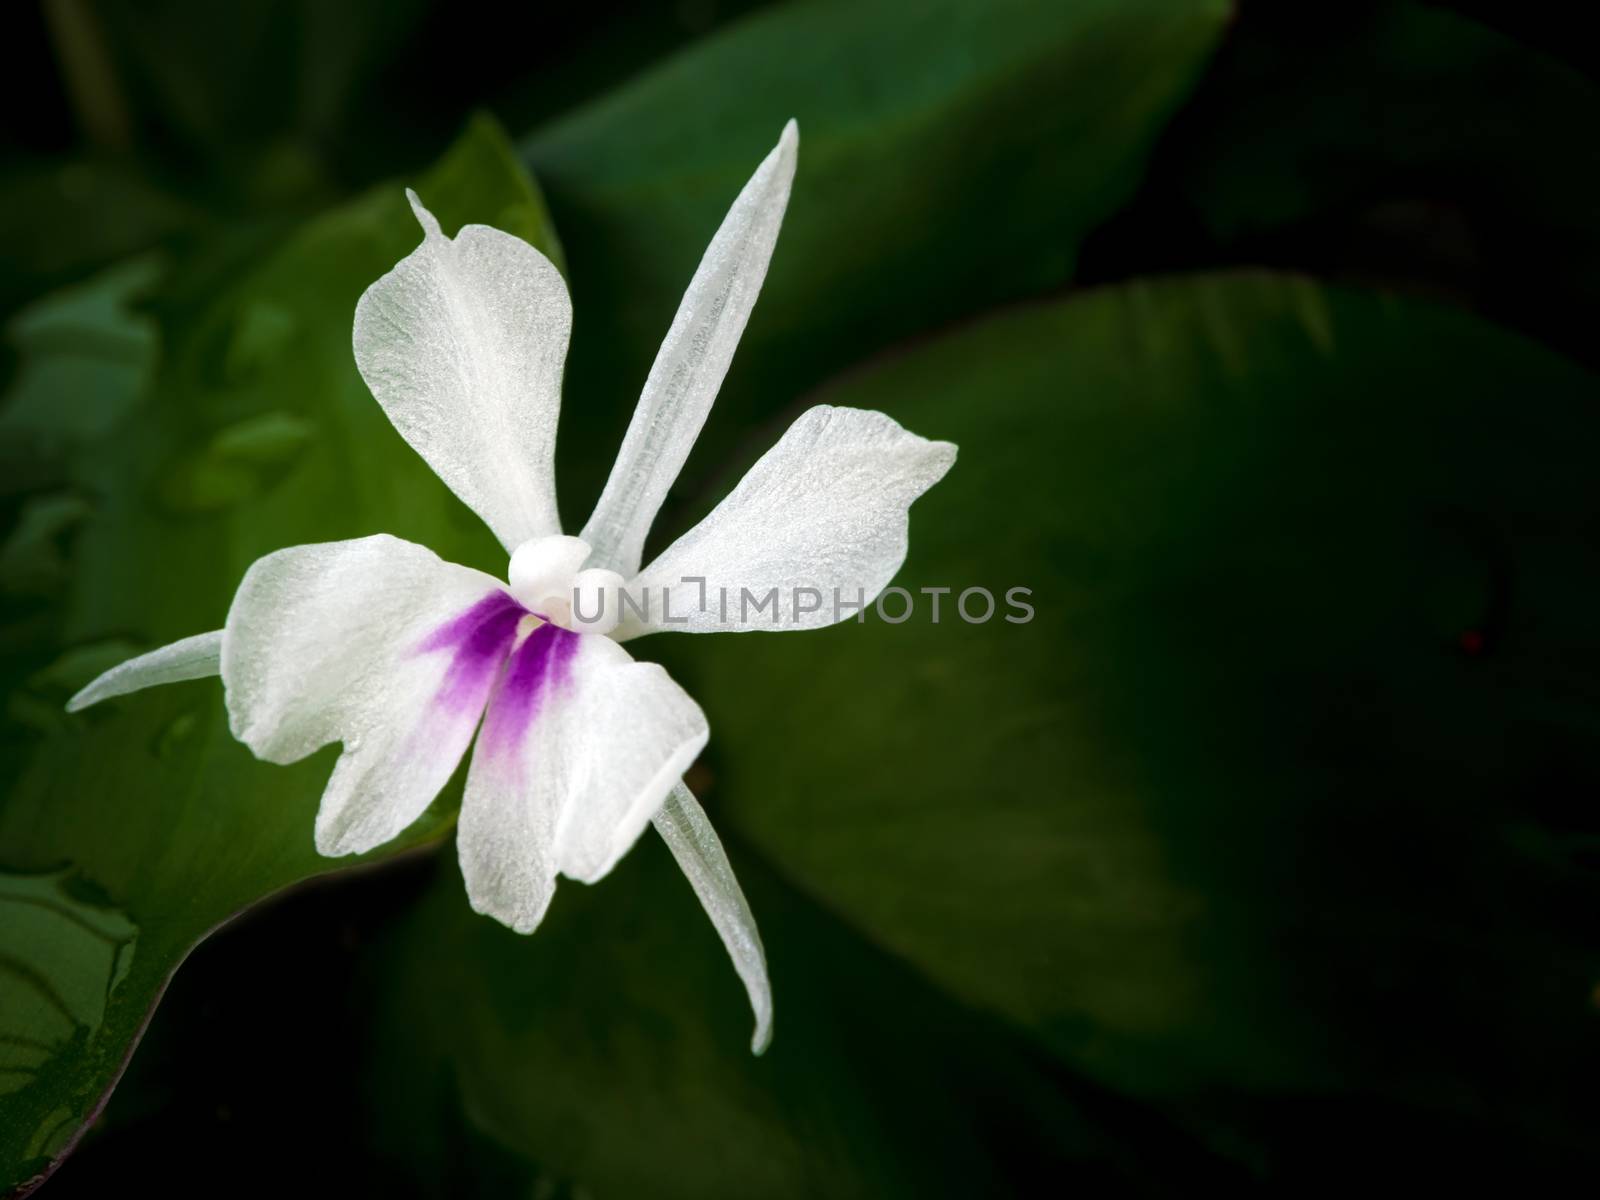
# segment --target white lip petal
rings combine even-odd
[[[760,1054],[769,1046],[772,1035],[772,998],[764,950],[751,910],[711,823],[690,790],[680,780],[652,820],[685,874],[728,952],[739,977],[745,986],[755,1018],[751,1052]]]
[[[737,197],[702,258],[652,366],[608,482],[581,536],[595,548],[591,565],[614,569],[626,576],[638,570],[646,534],[701,429],[727,371],[766,274],[788,200],[796,162],[798,131],[793,120],[787,123],[778,142]]]
[[[423,547],[382,535],[350,541],[291,547],[253,563],[236,593],[224,631],[221,666],[232,732],[263,760],[291,763],[334,741],[344,748],[324,793],[316,822],[316,847],[329,856],[364,852],[393,838],[419,817],[448,779],[469,743],[490,688],[525,614],[488,575],[445,562]]]
[[[445,238],[435,218],[407,191],[425,234],[423,244],[365,291],[356,308],[352,346],[362,376],[395,427],[453,491],[482,517],[509,551],[528,539],[559,533],[553,466],[562,372],[572,321],[570,300],[560,273],[538,250],[510,234],[480,225],[464,226],[455,238]]]
[[[157,685],[211,676],[219,673],[223,633],[219,630],[191,636],[126,661],[101,674],[73,696],[66,704],[68,712],[76,712],[106,699]]]
[[[517,647],[491,699],[471,762],[458,830],[458,852],[472,907],[525,934],[537,927],[552,896],[558,872],[588,883],[602,878],[637,839],[678,778],[705,745],[709,731],[699,707],[658,665],[637,663],[609,639],[542,624]]]
[[[956,446],[915,436],[883,413],[818,405],[802,414],[715,509],[626,585],[633,604],[614,636],[620,640],[658,630],[698,632],[812,629],[853,617],[855,608],[835,609],[835,591],[843,604],[870,603],[895,575],[906,555],[910,504],[944,475],[956,458]],[[648,619],[636,614],[648,602]]]

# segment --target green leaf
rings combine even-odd
[[[1518,42],[1562,59],[1594,78],[1600,65],[1592,39],[1583,36],[1583,13],[1558,0],[1438,0],[1438,6],[1456,10],[1507,34]]]
[[[1269,261],[1365,281],[1405,281],[1445,293],[1593,362],[1590,314],[1600,302],[1600,246],[1592,216],[1600,202],[1600,150],[1590,132],[1600,120],[1600,91],[1592,79],[1474,21],[1418,5],[1390,3],[1323,23],[1324,36],[1309,38],[1297,20],[1243,22],[1238,38],[1197,95],[1184,138],[1157,170],[1166,197],[1183,196],[1216,244],[1210,253],[1227,261]],[[1165,213],[1151,238],[1170,241],[1174,215]]]
[[[0,167],[0,209],[9,217],[0,231],[0,311],[9,311],[22,302],[145,250],[183,230],[204,226],[206,215],[197,205],[167,191],[122,159],[77,156],[62,161],[27,162]]]
[[[193,0],[157,0],[135,12],[116,4],[91,3],[52,26],[54,51],[69,62],[88,53],[106,58],[89,94],[76,73],[66,73],[80,111],[88,107],[89,131],[104,141],[145,143],[146,158],[188,159],[262,199],[298,198],[347,166],[321,157],[339,137],[367,91],[378,87],[383,70],[424,24],[428,6],[421,0],[352,0],[335,8],[269,0],[241,0],[224,12]]]
[[[564,413],[562,437],[617,446],[654,355],[702,252],[736,194],[791,116],[800,124],[799,166],[788,214],[759,303],[685,481],[721,459],[749,429],[806,388],[891,341],[1000,302],[1057,287],[1071,275],[1079,241],[1133,190],[1151,144],[1207,60],[1231,8],[1220,0],[1081,0],[1077,3],[843,0],[785,6],[742,22],[528,139],[522,148],[544,186],[571,254],[577,320],[567,380],[589,403]],[[606,464],[562,464],[564,496],[597,495]]]
[[[818,900],[957,997],[1016,1022],[1064,1062],[1121,1091],[1175,1106],[1237,1151],[1309,1186],[1333,1154],[1353,1179],[1379,1165],[1372,1144],[1399,1111],[1419,1138],[1438,1128],[1463,1176],[1502,1153],[1538,1172],[1592,1142],[1600,941],[1593,858],[1599,840],[1600,629],[1593,618],[1600,564],[1593,448],[1600,433],[1600,388],[1593,376],[1534,345],[1461,314],[1272,274],[1235,274],[1111,288],[990,320],[846,379],[819,398],[889,412],[918,433],[959,443],[958,464],[913,510],[904,587],[990,588],[999,610],[987,624],[963,621],[950,594],[935,625],[926,594],[905,624],[848,623],[817,634],[649,639],[710,716],[710,814]],[[1006,592],[1030,587],[1033,620],[1009,624]],[[774,974],[797,969],[781,937],[767,936]],[[796,1000],[778,989],[778,1047]]]
[[[411,1184],[427,1194],[455,1197],[504,1195],[500,1160],[460,1152],[461,1124],[525,1165],[530,1194],[685,1197],[874,1197],[1027,1194],[1043,1174],[1108,1195],[1202,1184],[1215,1169],[1159,1116],[1132,1111],[1101,1090],[1058,1078],[1017,1036],[951,1002],[747,858],[737,863],[768,942],[780,951],[773,977],[779,1000],[776,1041],[759,1059],[749,1053],[747,1004],[716,936],[660,840],[647,836],[600,887],[565,885],[536,937],[526,939],[469,912],[455,868],[446,866],[412,917],[394,928],[366,991],[369,1130],[360,1141],[379,1163],[406,1163]]]
[[[157,261],[147,258],[126,263],[78,286],[61,291],[22,310],[7,324],[6,339],[18,363],[0,408],[0,443],[5,457],[9,492],[36,484],[46,470],[40,466],[61,459],[75,442],[104,434],[127,418],[149,385],[157,353],[155,322],[133,310],[161,274]]]
[[[363,288],[416,245],[420,236],[397,183],[310,223],[248,273],[163,319],[155,380],[146,388],[149,342],[85,334],[84,313],[114,330],[147,328],[130,316],[112,314],[124,280],[114,276],[87,300],[52,306],[72,320],[25,319],[18,328],[36,344],[52,329],[65,334],[25,360],[3,423],[64,445],[66,500],[50,492],[35,501],[0,553],[9,589],[46,602],[33,609],[27,646],[8,645],[7,796],[0,809],[0,972],[7,1000],[0,1013],[0,1192],[52,1167],[104,1101],[169,976],[199,939],[259,898],[341,865],[314,853],[311,823],[333,750],[286,769],[258,762],[229,736],[217,683],[207,680],[154,690],[69,719],[59,707],[73,689],[127,653],[221,625],[234,586],[255,557],[282,546],[386,531],[421,542],[455,560],[499,566],[499,548],[390,427],[355,371],[349,343],[353,306]],[[504,227],[557,253],[540,199],[493,123],[481,119],[416,186],[449,229],[471,219]],[[35,404],[40,373],[30,365],[44,352],[86,390],[73,404]],[[404,837],[372,857],[391,855],[438,835],[453,817],[448,793]],[[75,532],[70,575],[59,560],[59,539]]]

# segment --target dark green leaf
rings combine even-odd
[[[896,339],[1002,301],[1056,287],[1070,276],[1080,238],[1130,193],[1154,138],[1202,68],[1229,13],[1222,0],[1087,0],[1070,4],[841,0],[788,6],[755,17],[693,48],[623,89],[536,134],[524,144],[572,254],[576,322],[568,382],[587,402],[564,413],[562,437],[617,446],[653,356],[704,248],[730,203],[790,117],[798,119],[801,139],[797,179],[772,267],[711,425],[689,466],[690,474],[716,464],[748,429],[821,379]],[[598,493],[606,463],[562,463],[568,507]]]
[[[750,842],[808,892],[957,996],[1025,1026],[1060,1059],[1123,1091],[1180,1105],[1238,1151],[1308,1182],[1334,1157],[1351,1179],[1376,1166],[1373,1144],[1398,1110],[1419,1140],[1438,1127],[1463,1178],[1500,1153],[1541,1171],[1592,1144],[1600,942],[1595,871],[1600,635],[1592,604],[1600,578],[1600,494],[1593,485],[1600,396],[1594,377],[1541,349],[1460,314],[1279,276],[1237,274],[1114,288],[989,321],[853,377],[823,395],[828,402],[887,410],[919,433],[959,443],[958,464],[913,510],[905,587],[988,587],[1000,601],[993,621],[968,625],[946,595],[937,625],[925,594],[905,624],[846,624],[818,634],[651,639],[711,717],[712,817]],[[1032,622],[1004,621],[1011,587],[1031,587]]]
[[[85,156],[68,160],[12,166],[0,173],[0,211],[8,216],[0,235],[0,310],[7,310],[43,291],[147,249],[178,231],[201,223],[204,215],[196,206],[166,192],[122,163]]]
[[[248,183],[265,198],[292,194],[326,169],[315,155],[340,128],[384,64],[422,23],[428,6],[420,0],[355,0],[334,7],[305,0],[243,0],[224,9],[187,0],[156,0],[133,9],[116,3],[84,3],[77,21],[58,21],[52,27],[55,53],[70,63],[88,41],[103,60],[104,76],[93,81],[99,106],[111,109],[124,137],[145,141],[169,155],[176,150],[209,157],[212,165],[250,166]],[[81,83],[74,98],[84,107]],[[268,150],[253,160],[252,151]]]
[[[671,857],[651,835],[597,888],[565,883],[537,937],[524,938],[469,912],[454,868],[445,869],[417,913],[397,929],[370,990],[372,1150],[380,1161],[407,1163],[422,1192],[451,1197],[498,1195],[478,1156],[459,1151],[461,1113],[480,1137],[521,1157],[542,1195],[728,1198],[1028,1195],[1041,1177],[1103,1196],[1142,1194],[1155,1181],[1192,1187],[1211,1177],[1198,1151],[1163,1120],[1057,1074],[1014,1036],[952,1003],[746,859],[738,867],[774,953],[778,1038],[762,1058],[748,1053],[748,1007],[722,949]]]
[[[18,486],[15,471],[25,469],[24,460],[59,459],[74,441],[102,435],[125,420],[148,388],[157,355],[155,323],[134,311],[134,304],[146,295],[160,272],[153,258],[132,261],[79,286],[48,297],[16,314],[5,333],[18,364],[0,408],[0,443],[12,461],[11,488]]]
[[[1584,11],[1561,0],[1428,0],[1429,5],[1454,9],[1505,33],[1524,44],[1568,62],[1593,78],[1600,77],[1600,54],[1593,38],[1585,35]]]
[[[70,1145],[116,1078],[166,980],[199,938],[261,897],[339,865],[314,853],[311,822],[333,752],[286,769],[260,763],[230,737],[214,680],[157,689],[69,719],[59,706],[75,687],[132,651],[221,625],[233,587],[253,559],[280,546],[386,531],[427,544],[448,557],[499,566],[493,541],[394,432],[356,374],[349,343],[353,308],[360,291],[420,240],[398,185],[384,188],[306,226],[263,263],[162,328],[161,362],[148,389],[149,344],[128,332],[145,326],[112,311],[122,277],[20,324],[26,358],[5,417],[9,437],[52,438],[62,449],[66,491],[33,498],[0,556],[9,590],[48,598],[27,628],[49,635],[7,648],[11,714],[39,732],[9,734],[5,775],[16,783],[0,809],[0,973],[7,1003],[0,1010],[0,1192],[44,1169]],[[450,230],[468,219],[497,224],[556,252],[540,200],[494,125],[481,120],[417,186]],[[389,855],[437,835],[452,817],[445,798],[403,838],[373,857]],[[38,360],[73,382],[72,402],[40,403]],[[58,559],[60,538],[75,530],[70,577]]]
[[[1591,133],[1600,119],[1600,89],[1576,70],[1470,20],[1408,4],[1385,4],[1363,13],[1332,9],[1312,21],[1288,6],[1244,25],[1195,100],[1183,139],[1154,171],[1164,198],[1184,196],[1216,243],[1210,261],[1265,261],[1364,282],[1394,283],[1448,295],[1594,363],[1590,313],[1600,304],[1600,242],[1592,216],[1600,202],[1600,149]],[[1154,225],[1130,236],[1134,240],[1174,241],[1178,253],[1194,253],[1173,213],[1163,211]]]

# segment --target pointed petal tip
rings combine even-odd
[[[404,192],[416,218],[423,229],[426,237],[444,237],[442,230],[437,220],[433,215],[422,203],[414,189],[407,187]]]
[[[646,534],[702,428],[762,286],[789,200],[797,168],[798,124],[792,117],[784,124],[778,140],[741,189],[702,258],[654,362],[606,486],[582,533],[597,548],[593,565],[609,567],[629,577],[637,571]]]
[[[218,630],[182,639],[120,663],[99,675],[69,698],[64,708],[67,712],[74,713],[108,699],[158,685],[217,675],[220,669],[222,631]]]
[[[770,1047],[772,1040],[772,1024],[770,1014],[759,1020],[752,1037],[751,1052],[753,1056],[760,1057]]]
[[[784,176],[792,180],[797,161],[799,135],[797,122],[791,117],[784,126],[777,143],[768,159],[775,163]]]
[[[955,464],[958,457],[958,447],[952,442],[933,439],[923,439],[912,433],[922,443],[920,447],[922,461],[926,464],[927,470],[926,481],[917,493],[919,497],[943,480]]]
[[[757,167],[747,188],[753,186],[764,188],[772,195],[775,187],[783,197],[778,215],[787,204],[788,195],[796,169],[799,133],[796,121],[792,117],[785,124],[776,143]]]
[[[728,952],[736,972],[745,987],[755,1020],[751,1044],[752,1055],[760,1056],[772,1041],[773,1004],[764,951],[751,910],[713,827],[691,792],[679,781],[652,821],[690,884]]]

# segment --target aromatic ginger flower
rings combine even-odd
[[[956,448],[914,436],[880,413],[819,405],[802,415],[710,515],[640,572],[644,537],[706,419],[766,273],[793,179],[798,137],[793,121],[739,195],[706,252],[657,355],[601,499],[578,538],[560,533],[552,463],[571,308],[563,278],[540,252],[510,234],[471,224],[451,239],[410,191],[423,243],[364,293],[356,308],[353,341],[358,369],[396,429],[511,552],[506,581],[440,559],[425,548],[385,535],[281,549],[254,562],[238,588],[222,630],[193,636],[114,667],[71,698],[69,710],[157,684],[221,674],[232,733],[266,762],[291,763],[334,741],[343,745],[314,822],[317,850],[328,857],[366,852],[396,837],[427,809],[477,735],[459,814],[458,853],[471,906],[526,934],[539,925],[560,875],[590,883],[603,877],[653,820],[701,898],[751,995],[757,1053],[770,1040],[771,1004],[761,940],[714,831],[680,777],[708,741],[708,724],[698,705],[658,665],[634,662],[620,642],[664,629],[704,632],[821,627],[841,614],[800,603],[797,592],[842,592],[871,601],[889,582],[905,557],[909,505],[950,468]],[[768,595],[777,588],[776,611],[727,604],[726,593]]]

